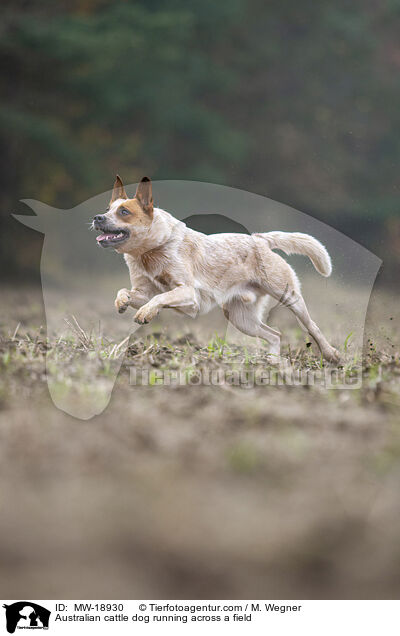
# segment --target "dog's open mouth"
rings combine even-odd
[[[117,230],[115,231],[106,231],[96,237],[96,242],[103,247],[105,247],[121,243],[126,240],[129,236],[129,232],[124,230]]]

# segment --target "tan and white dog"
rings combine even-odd
[[[279,303],[286,305],[294,314],[316,342],[325,359],[334,362],[339,361],[339,353],[328,342],[309,314],[300,290],[300,284],[292,267],[272,249],[278,248],[288,254],[294,253],[308,256],[319,273],[324,276],[330,276],[332,269],[329,253],[319,241],[307,234],[280,232],[258,233],[250,235],[233,233],[207,235],[193,230],[164,210],[153,206],[151,179],[144,177],[139,184],[134,198],[130,199],[126,193],[121,179],[117,175],[108,211],[94,217],[93,228],[101,232],[96,241],[103,247],[111,247],[123,254],[130,272],[131,290],[121,288],[114,303],[121,314],[130,306],[136,309],[135,321],[140,324],[149,323],[162,309],[171,308],[193,317],[209,312],[215,305],[221,306],[226,317],[238,329],[247,335],[264,338],[269,344],[269,353],[279,359],[280,353],[280,333],[263,322],[263,318],[273,306]]]

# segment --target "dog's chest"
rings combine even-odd
[[[144,276],[147,278],[162,291],[166,291],[171,289],[175,286],[171,275],[169,272],[169,266],[167,254],[163,251],[158,249],[156,250],[151,250],[133,259],[130,259],[128,264],[131,274]]]

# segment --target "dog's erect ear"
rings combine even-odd
[[[110,206],[115,201],[118,199],[127,199],[128,197],[126,192],[122,181],[119,175],[116,176],[116,177],[110,202]]]
[[[137,187],[136,194],[135,196],[139,203],[143,209],[147,214],[152,215],[153,213],[152,183],[150,178],[144,176]]]

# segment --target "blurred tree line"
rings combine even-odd
[[[193,179],[225,184],[263,194],[309,213],[333,225],[382,256],[395,277],[400,255],[399,179],[400,151],[400,0],[304,0],[300,3],[293,0],[166,0],[59,0],[2,1],[0,35],[0,48],[2,101],[0,105],[1,171],[0,209],[1,271],[29,272],[39,252],[41,240],[9,217],[10,212],[25,211],[17,200],[31,197],[65,209],[111,187],[114,175],[118,170],[129,184],[147,173],[155,179]]]

